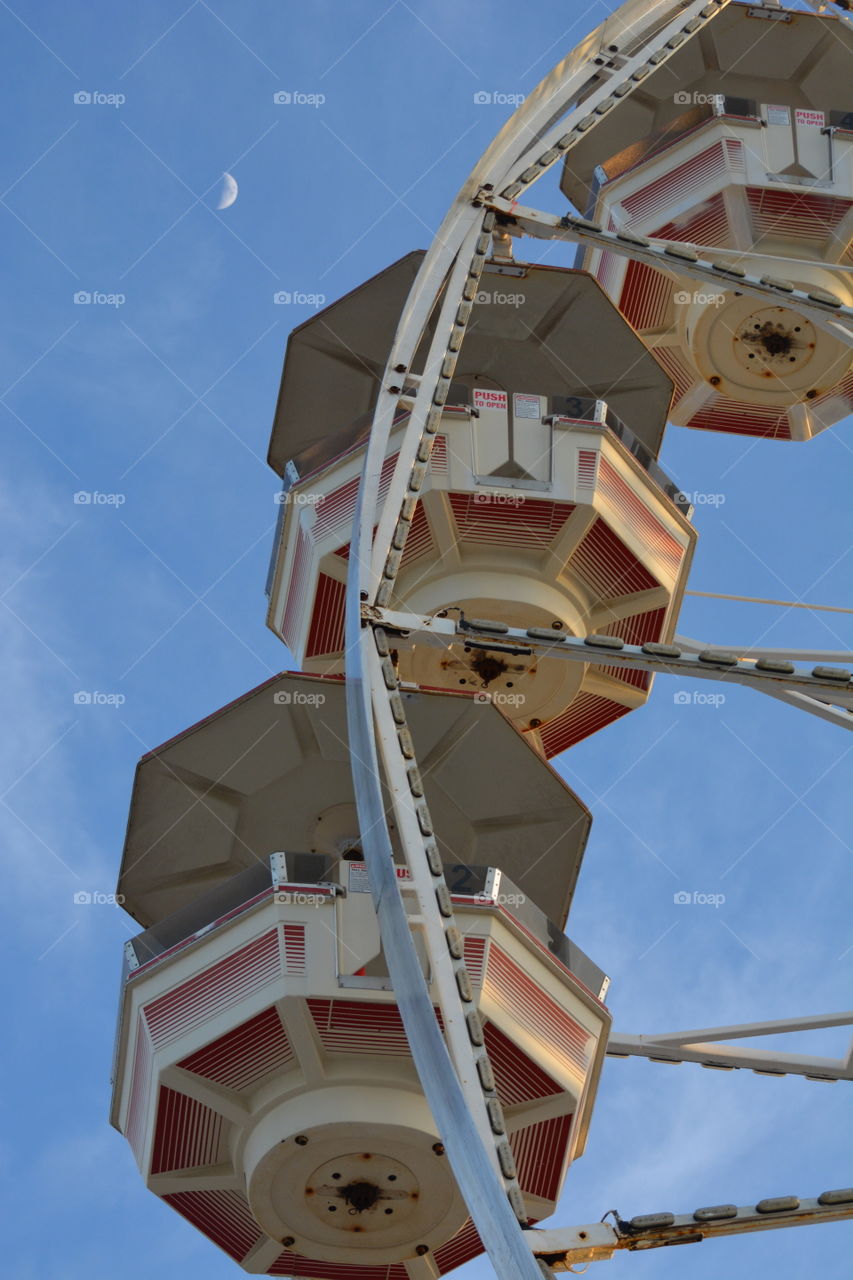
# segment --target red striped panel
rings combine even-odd
[[[673,290],[673,282],[659,271],[641,262],[629,260],[618,306],[624,316],[633,327],[640,332],[663,327],[666,321],[670,297]]]
[[[610,596],[621,596],[648,589],[659,585],[654,577],[642,566],[620,538],[598,517],[570,558],[567,566],[572,573],[576,574],[593,594],[594,602]]]
[[[846,376],[839,384],[826,393],[814,399],[811,403],[812,408],[818,406],[830,399],[843,398],[847,400],[848,404],[848,411],[853,408],[853,373]]]
[[[698,375],[693,367],[686,362],[673,347],[651,347],[651,352],[672,380],[675,386],[675,397],[677,402],[689,390],[698,379]]]
[[[336,549],[334,553],[336,555],[343,559],[348,561],[350,553],[350,543],[348,540],[344,545]],[[378,526],[374,526],[372,537],[375,537]]]
[[[446,476],[449,470],[448,465],[448,460],[447,437],[442,434],[437,434],[434,440],[429,464],[432,472],[436,475]]]
[[[475,1228],[469,1220],[463,1228],[444,1245],[434,1251],[434,1258],[441,1275],[456,1268],[483,1252],[483,1247]]]
[[[599,667],[598,670],[603,674],[620,681],[624,684],[647,691],[650,687],[651,681],[651,672],[613,667]]]
[[[486,1046],[495,1077],[498,1095],[503,1106],[509,1106],[551,1096],[562,1092],[562,1086],[556,1082],[518,1047],[494,1023],[486,1022],[484,1029]]]
[[[407,1273],[404,1264],[384,1264],[369,1266],[313,1260],[291,1252],[287,1251],[279,1256],[266,1273],[271,1276],[281,1276],[292,1277],[296,1280],[361,1280],[407,1280]]]
[[[140,1016],[137,1023],[137,1037],[131,1081],[126,1136],[138,1163],[141,1159],[146,1135],[146,1125],[151,1086],[153,1055],[151,1040],[144,1018]]]
[[[316,519],[312,529],[312,535],[315,542],[319,542],[332,532],[341,532],[350,537],[360,481],[360,477],[355,477],[325,496],[324,500],[316,508]],[[379,504],[384,500],[398,455],[394,453],[385,459],[380,473],[379,496]]]
[[[449,499],[460,540],[472,542],[519,547],[546,548],[559,532],[574,509],[574,504],[527,498],[519,492],[519,505],[510,505],[493,501],[476,501],[482,495],[451,493]],[[484,490],[483,497],[488,496]]]
[[[284,957],[284,971],[288,974],[304,974],[306,970],[306,927],[302,924],[284,924],[283,929]]]
[[[670,208],[688,198],[702,186],[731,174],[743,175],[745,171],[742,143],[738,140],[726,138],[714,143],[645,186],[626,196],[621,202],[632,223],[659,215],[665,216]]]
[[[327,1052],[382,1054],[410,1057],[409,1045],[398,1008],[394,1005],[363,1001],[309,999],[306,1003],[314,1019],[322,1045]]]
[[[665,617],[666,609],[662,607],[616,621],[598,631],[602,634],[621,637],[628,645],[641,645],[651,641],[659,640]]]
[[[598,450],[579,449],[577,457],[577,486],[594,489],[597,475],[597,466],[599,455]]]
[[[609,296],[615,297],[618,289],[620,271],[624,260],[618,255],[606,251],[601,253],[600,259],[595,274],[597,279]]]
[[[589,1065],[592,1036],[566,1013],[564,1009],[548,995],[496,944],[491,943],[484,987],[484,995],[535,1038],[563,1070],[575,1076],[584,1076]]]
[[[161,1198],[239,1263],[261,1239],[261,1233],[249,1210],[245,1197],[238,1192],[230,1190],[174,1192]]]
[[[477,984],[482,982],[485,967],[486,945],[486,938],[468,936],[464,940],[464,961],[472,983]]]
[[[552,1202],[557,1200],[565,1168],[572,1116],[568,1114],[533,1124],[514,1134],[510,1140],[517,1167],[519,1184],[524,1193]]]
[[[282,623],[281,634],[286,644],[293,650],[297,647],[303,618],[307,607],[311,553],[310,542],[301,526],[297,533],[297,541],[289,576],[286,600]]]
[[[275,1009],[268,1009],[178,1063],[183,1068],[227,1088],[242,1091],[253,1088],[260,1079],[272,1073],[286,1069],[294,1060],[294,1054]]]
[[[342,652],[344,645],[344,605],[346,586],[342,583],[320,571],[318,577],[305,652],[306,659],[321,654],[328,654]]]
[[[149,1003],[143,1011],[150,1030],[154,1046],[158,1048],[245,998],[249,994],[274,980],[281,972],[277,930],[273,929],[179,986]]]
[[[222,1150],[223,1137],[221,1115],[194,1099],[164,1086],[160,1090],[151,1166],[151,1174],[216,1165],[223,1159]]]
[[[677,574],[684,552],[680,544],[664,526],[655,518],[641,498],[630,487],[606,458],[602,457],[600,462],[598,491],[602,498],[608,500],[629,526],[663,563],[673,576]]]
[[[786,411],[747,402],[739,402],[720,396],[706,403],[687,423],[687,427],[767,438],[790,439],[790,428]]]
[[[401,563],[401,567],[405,567],[413,561],[425,555],[435,551],[434,543],[430,527],[422,505],[419,501],[415,508]]]
[[[640,645],[660,639],[666,613],[665,607],[614,622],[599,631],[603,634],[618,636],[631,645]],[[639,689],[648,690],[651,683],[651,673],[646,671],[607,666],[598,668],[600,672]]]
[[[748,187],[746,193],[754,227],[755,247],[760,248],[762,240],[766,238],[785,237],[817,243],[825,242],[853,205],[853,201],[833,196],[808,193],[796,193],[761,187]]]
[[[729,220],[722,192],[719,193],[690,210],[680,218],[668,222],[649,234],[664,240],[688,242],[693,244],[725,247],[730,238]]]
[[[550,759],[624,715],[631,709],[606,697],[588,693],[581,693],[573,700],[568,709],[538,731],[546,758]]]

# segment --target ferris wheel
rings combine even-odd
[[[612,1031],[605,973],[563,934],[591,815],[547,762],[647,701],[656,672],[745,686],[844,728],[852,726],[853,684],[837,653],[717,646],[679,637],[676,626],[697,538],[690,503],[657,462],[665,424],[801,443],[853,411],[853,99],[853,33],[846,5],[629,0],[552,70],[506,124],[461,188],[428,251],[408,255],[298,328],[289,342],[268,459],[285,483],[268,590],[268,623],[296,655],[300,671],[279,676],[153,752],[139,764],[119,890],[144,932],[127,946],[112,1120],[129,1139],[147,1184],[251,1273],[346,1280],[428,1280],[485,1251],[500,1280],[528,1280],[633,1250],[853,1216],[849,1188],[544,1230],[571,1160],[582,1153],[604,1056],[639,1056],[833,1080],[853,1078],[853,1062],[734,1047],[731,1040],[853,1023],[848,1013],[638,1037]],[[555,166],[576,213],[546,213],[526,203],[532,184]],[[576,268],[524,262],[523,237],[577,244]]]

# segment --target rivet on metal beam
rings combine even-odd
[[[760,283],[772,288],[789,293],[794,291],[794,284],[787,280],[764,275],[760,277]]]
[[[479,1047],[484,1044],[484,1031],[481,1017],[477,1010],[473,1010],[466,1016],[466,1023],[470,1040],[475,1046]],[[495,1132],[503,1132],[502,1127]]]
[[[819,1204],[826,1206],[838,1204],[842,1204],[853,1203],[853,1188],[845,1188],[847,1189],[832,1190],[824,1192],[817,1198]]]
[[[617,230],[615,234],[617,239],[626,243],[633,244],[639,247],[649,248],[651,244],[650,240],[643,236],[624,230]]]
[[[489,1098],[486,1104],[490,1122],[493,1133],[500,1135],[505,1132],[505,1124],[502,1106],[497,1098]]]
[[[619,637],[599,634],[593,634],[584,637],[584,644],[593,647],[600,647],[615,650],[625,648],[625,641]]]
[[[568,638],[566,634],[555,631],[551,629],[533,627],[526,630],[526,635],[532,639],[541,640],[551,643],[564,643]]]
[[[463,938],[461,933],[454,925],[446,929],[445,934],[448,950],[452,958],[458,960],[463,959]]]
[[[843,304],[841,298],[830,292],[818,288],[814,288],[809,290],[807,295],[810,300],[816,302],[836,308],[840,308]]]
[[[479,632],[504,634],[508,632],[509,628],[507,624],[497,620],[473,619],[465,619],[464,630],[471,630]]]
[[[755,662],[755,669],[764,672],[787,675],[795,674],[796,669],[793,663],[781,660],[761,658]]]
[[[729,1204],[697,1208],[693,1214],[694,1220],[702,1222],[710,1222],[728,1219],[737,1217],[738,1210],[736,1205]]]
[[[669,256],[691,262],[696,262],[700,259],[697,251],[688,247],[677,244],[669,244],[664,247],[664,253]]]
[[[453,912],[451,896],[446,884],[442,884],[436,887],[436,899],[440,913],[446,918],[452,918]]]
[[[647,642],[642,645],[642,652],[650,656],[677,659],[682,656],[682,651],[678,648],[674,646],[652,642]]]
[[[440,877],[443,873],[443,864],[437,846],[432,842],[427,842],[424,847],[429,868],[433,876]]]
[[[675,1218],[672,1213],[665,1212],[661,1213],[635,1216],[629,1221],[632,1228],[639,1230],[669,1227],[674,1224]]]
[[[767,1198],[760,1201],[755,1206],[756,1212],[764,1214],[769,1213],[784,1212],[798,1209],[800,1206],[800,1201],[798,1197],[794,1196],[782,1196],[784,1197]]]
[[[734,667],[738,665],[738,656],[732,653],[720,652],[712,650],[707,650],[698,654],[698,660],[707,665],[713,665],[727,667]]]
[[[397,676],[395,668],[389,657],[383,657],[381,665],[382,673],[385,684],[388,690],[396,691],[398,686]]]
[[[477,1070],[482,1088],[486,1091],[491,1092],[495,1090],[495,1081],[489,1060],[485,1057],[479,1057],[477,1060]]]
[[[517,1170],[511,1147],[507,1141],[503,1141],[497,1144],[497,1152],[501,1170],[505,1178],[510,1179],[516,1178],[517,1174]]]

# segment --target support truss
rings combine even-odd
[[[706,1067],[729,1070],[742,1068],[769,1075],[800,1075],[812,1080],[823,1081],[853,1080],[853,1040],[844,1058],[829,1058],[737,1047],[720,1042],[731,1040],[792,1033],[836,1026],[853,1026],[853,1011],[841,1013],[650,1035],[628,1035],[618,1032],[611,1033],[608,1043],[607,1056],[618,1057],[641,1056],[656,1062],[669,1063],[692,1062]]]
[[[747,1206],[723,1204],[699,1208],[692,1213],[677,1215],[666,1213],[642,1215],[625,1221],[614,1210],[604,1216],[616,1218],[612,1225],[605,1221],[575,1227],[532,1231],[527,1236],[530,1247],[548,1272],[571,1272],[576,1264],[609,1259],[618,1251],[640,1251],[667,1246],[695,1243],[714,1238],[853,1218],[853,1189],[828,1190],[812,1200],[792,1196],[768,1198]]]
[[[807,317],[817,326],[848,342],[853,342],[853,308],[823,291],[810,293],[769,275],[757,277],[725,261],[716,262],[702,257],[698,249],[682,242],[666,242],[649,239],[632,232],[607,230],[586,219],[569,215],[562,217],[517,204],[514,200],[488,196],[484,201],[490,209],[507,217],[514,226],[531,237],[580,243],[640,262],[670,274],[687,277],[718,288],[726,288],[776,304],[782,301]]]
[[[471,648],[573,662],[663,673],[718,683],[739,684],[791,704],[847,729],[853,729],[853,683],[849,669],[818,665],[809,672],[797,669],[785,650],[767,651],[773,656],[752,655],[749,650],[715,646],[699,647],[700,642],[686,640],[672,645],[648,644],[640,646],[627,645],[620,638],[605,635],[580,638],[533,628],[527,629],[511,628],[500,622],[433,617],[365,606],[364,615],[395,633],[395,645],[406,648],[421,642],[445,648],[455,641]]]

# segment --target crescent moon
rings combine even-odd
[[[233,205],[237,198],[239,189],[236,180],[227,172],[223,174],[223,182],[217,206],[217,210],[223,210]]]

